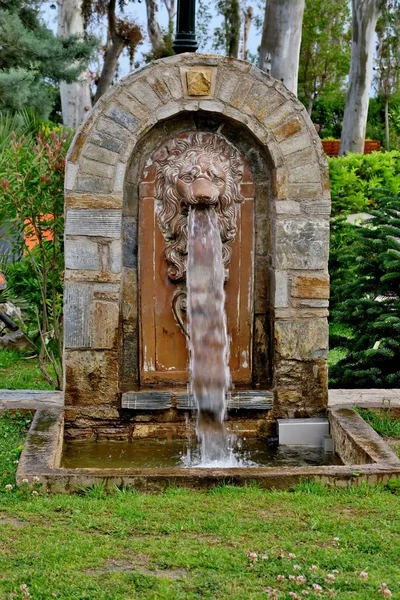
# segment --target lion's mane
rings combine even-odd
[[[158,204],[157,209],[157,218],[159,226],[167,243],[165,257],[168,263],[168,274],[171,279],[177,281],[185,279],[187,256],[187,240],[188,208],[182,205],[182,200],[177,191],[176,185],[181,168],[189,163],[195,165],[200,155],[207,155],[222,167],[226,175],[226,181],[224,193],[219,196],[218,203],[215,207],[223,246],[223,261],[226,268],[229,263],[231,255],[231,248],[226,244],[234,239],[236,232],[236,211],[235,204],[244,201],[240,191],[240,186],[243,176],[244,166],[243,161],[237,149],[219,134],[191,132],[182,137],[177,137],[170,140],[154,153],[153,159],[156,169],[156,175],[155,198]]]

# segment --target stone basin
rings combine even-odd
[[[338,406],[328,410],[331,433],[335,441],[336,452],[342,461],[343,465],[288,467],[193,468],[61,468],[64,437],[64,410],[60,408],[41,409],[36,413],[21,456],[17,473],[17,484],[27,479],[31,484],[38,477],[45,491],[53,493],[73,493],[97,484],[110,491],[115,487],[127,487],[141,491],[152,492],[162,491],[171,486],[178,486],[196,489],[210,488],[218,484],[243,485],[257,484],[262,488],[288,489],[302,482],[311,481],[334,487],[345,487],[363,482],[370,484],[384,484],[400,475],[400,461],[396,455],[380,437],[352,408]]]

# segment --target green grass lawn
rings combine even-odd
[[[391,409],[383,407],[379,410],[357,409],[358,412],[369,425],[390,444],[400,457],[400,418],[395,418]]]
[[[37,358],[27,358],[22,354],[15,350],[2,349],[0,352],[0,389],[36,389],[49,390],[53,389],[44,378],[39,367]]]
[[[383,489],[363,487],[346,490],[335,490],[305,484],[293,491],[263,491],[257,488],[218,487],[210,491],[201,492],[173,489],[159,495],[145,495],[122,489],[106,496],[100,487],[72,496],[48,496],[40,492],[40,487],[6,491],[5,485],[12,485],[22,439],[30,417],[7,414],[0,417],[0,472],[5,473],[0,485],[0,599],[10,599],[121,600],[182,599],[255,600],[269,598],[289,599],[291,591],[300,598],[335,597],[345,600],[367,600],[384,597],[378,592],[382,583],[386,583],[395,598],[400,598],[400,496]],[[313,591],[313,584],[323,587],[322,596]],[[359,575],[363,571],[369,574],[364,581]],[[306,581],[288,579],[302,575]]]

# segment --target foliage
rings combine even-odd
[[[59,359],[62,355],[62,329],[61,324],[62,306],[63,254],[63,204],[64,158],[71,137],[61,129],[51,129],[43,125],[35,137],[31,136],[18,138],[14,134],[11,143],[1,156],[0,165],[1,186],[0,191],[0,223],[7,226],[24,256],[24,262],[16,264],[14,272],[8,273],[10,288],[19,296],[32,295],[28,300],[36,307],[36,315],[41,338],[40,355],[40,364],[44,375],[49,383],[61,389],[62,375]],[[57,375],[55,381],[48,369],[49,362]]]
[[[10,413],[2,413],[0,420],[0,489],[4,490],[6,485],[12,485],[14,481],[16,466],[23,447],[24,438],[32,420],[31,415],[18,413],[14,414]]]
[[[366,422],[368,422],[375,431],[383,437],[390,438],[400,438],[400,418],[394,418],[391,411],[390,406],[384,407],[376,411],[368,409],[359,408],[357,410]]]
[[[20,352],[16,350],[4,349],[0,349],[0,374],[1,388],[10,390],[31,389],[48,390],[55,389],[44,378],[40,368],[38,358],[30,356],[26,357]],[[55,376],[54,370],[49,369],[53,377]]]
[[[240,4],[239,0],[218,0],[217,5],[217,13],[222,16],[223,21],[221,27],[217,27],[214,31],[214,46],[215,50],[219,50],[224,52],[226,56],[238,57],[241,23],[241,17]]]
[[[323,95],[325,100],[333,96],[335,97],[343,91],[345,80],[349,73],[351,32],[350,31],[350,10],[348,0],[306,0],[303,21],[298,80],[298,89],[299,97],[304,103],[311,114],[314,101]]]
[[[400,192],[390,194],[376,193],[373,206],[368,211],[370,217],[359,224],[343,222],[343,218],[334,220],[333,234],[337,239],[339,231],[346,245],[339,256],[336,246],[333,251],[333,271],[332,283],[334,300],[332,304],[332,318],[334,322],[343,324],[353,329],[355,335],[351,338],[343,338],[338,341],[348,349],[348,355],[331,367],[331,384],[335,386],[356,387],[398,387],[400,383],[400,371],[398,361],[400,348]]]
[[[13,2],[0,2],[0,46],[2,50],[0,57],[0,111],[18,111],[27,106],[43,118],[48,118],[55,98],[58,94],[57,84],[62,80],[68,82],[76,80],[87,64],[93,49],[93,41],[80,39],[76,37],[62,38],[53,34],[41,21],[37,2],[31,1],[14,0]]]

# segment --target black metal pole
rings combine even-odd
[[[195,17],[196,7],[195,9],[196,0],[178,0],[177,5],[177,25],[175,39],[173,43],[173,48],[176,54],[187,52],[196,52],[198,45],[196,40],[195,27]]]

